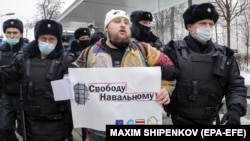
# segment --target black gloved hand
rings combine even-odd
[[[241,117],[239,112],[235,109],[229,109],[227,113],[225,114],[224,115],[221,121],[221,124],[224,125],[238,125],[242,124],[240,122],[240,117]]]

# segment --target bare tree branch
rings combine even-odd
[[[65,3],[61,0],[38,0],[37,7],[37,8],[39,12],[39,16],[43,19],[55,19],[60,15],[61,5]]]
[[[215,0],[215,2],[219,9],[218,10],[219,14],[220,12],[220,16],[224,18],[226,22],[227,36],[227,45],[230,49],[230,38],[231,40],[230,31],[231,21],[236,17],[240,15],[241,15],[241,13],[248,9],[247,8],[249,4],[248,0]]]

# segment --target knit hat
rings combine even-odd
[[[12,27],[12,28],[16,28],[20,30],[21,33],[23,33],[23,25],[22,21],[21,21],[18,19],[8,19],[10,20],[6,20],[3,24],[3,30],[5,34],[6,29]]]
[[[37,40],[39,36],[45,34],[49,34],[53,35],[57,37],[58,41],[60,41],[62,37],[62,32],[63,32],[61,23],[57,22],[53,20],[48,19],[45,19],[38,21],[35,26],[34,33],[36,41]]]
[[[135,11],[133,11],[130,16],[130,19],[132,23],[136,23],[142,20],[151,21],[153,20],[153,17],[151,13],[147,11],[139,10]]]
[[[185,27],[187,30],[187,25],[190,24],[192,24],[200,20],[209,19],[213,20],[214,22],[215,23],[216,23],[219,17],[219,15],[214,6],[210,3],[201,3],[203,4],[195,5],[197,4],[192,5],[184,12],[183,16]]]
[[[78,28],[74,33],[75,39],[78,39],[82,36],[86,35],[90,37],[90,30],[87,28]]]
[[[123,17],[129,20],[130,21],[128,14],[124,11],[120,10],[115,10],[114,9],[110,10],[110,11],[106,13],[106,17],[104,23],[104,28],[106,28],[109,23],[114,19],[118,17]]]

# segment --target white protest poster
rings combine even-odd
[[[161,72],[160,67],[125,67],[121,68],[69,68],[69,77],[74,88],[75,99],[71,101],[71,105],[74,128],[82,128],[80,127],[92,128],[98,130],[105,131],[105,125],[153,125],[162,124],[162,105],[161,105],[155,101],[156,95],[159,91],[161,86]]]

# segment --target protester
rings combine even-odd
[[[146,43],[136,43],[132,42],[131,38],[131,34],[130,23],[129,17],[125,11],[111,9],[106,15],[104,23],[104,29],[106,33],[107,37],[100,40],[89,48],[85,49],[82,53],[74,63],[78,67],[89,67],[87,68],[96,67],[132,67],[155,66],[161,66],[162,72],[162,88],[157,95],[156,101],[161,104],[165,105],[169,104],[170,100],[170,95],[175,85],[175,80],[178,74],[178,70],[174,66],[170,59],[165,55],[153,47]],[[105,132],[93,130],[94,129],[87,129],[87,139],[94,140],[105,140]],[[88,57],[87,62],[83,61],[84,57],[84,52],[88,50]],[[139,50],[142,49],[148,53],[144,54]],[[108,60],[112,58],[112,62]],[[143,56],[145,55],[145,59]]]
[[[234,51],[229,48],[212,42],[212,35],[214,27],[219,17],[219,15],[214,6],[210,3],[197,4],[192,5],[184,12],[183,16],[185,27],[189,33],[183,40],[177,41],[170,40],[163,52],[168,55],[180,70],[180,76],[178,77],[176,87],[171,98],[171,104],[165,109],[172,114],[171,115],[172,121],[174,125],[209,125],[214,124],[215,119],[220,109],[222,100],[225,97],[227,112],[223,117],[220,123],[218,121],[217,124],[236,125],[240,125],[240,117],[246,115],[246,87],[244,83],[244,79],[241,75],[234,55]]]
[[[15,82],[7,84],[5,80],[1,80],[1,91],[0,122],[0,128],[3,140],[6,141],[18,141],[18,140],[15,134],[16,121],[17,119],[18,126],[21,126],[20,102],[19,91],[19,83]],[[23,24],[21,20],[17,19],[8,19],[10,20],[6,20],[3,24],[3,30],[6,37],[6,41],[0,48],[0,66],[8,65],[12,62],[14,57],[19,53],[26,44],[24,41],[23,34]]]
[[[32,141],[51,141],[57,140],[64,141],[68,135],[70,122],[72,122],[69,118],[70,111],[68,109],[69,100],[61,101],[55,101],[54,98],[51,83],[51,81],[62,79],[67,70],[64,59],[68,58],[63,56],[64,52],[61,41],[62,37],[62,25],[59,23],[53,20],[44,19],[37,22],[34,29],[35,40],[31,42],[23,48],[23,54],[18,55],[15,59],[12,64],[1,68],[1,75],[9,82],[17,81],[21,82],[22,89],[21,93],[23,105],[22,105],[25,115],[25,124],[26,130],[22,129],[17,131],[23,136],[27,136],[27,140]]]
[[[158,37],[154,35],[154,34],[151,30],[151,23],[153,20],[153,16],[150,12],[142,10],[136,10],[131,13],[130,17],[132,24],[131,31],[132,29],[132,37],[137,41],[141,41],[146,42],[151,44],[151,46],[155,47],[160,50],[162,50],[163,46],[163,44],[159,39]]]

